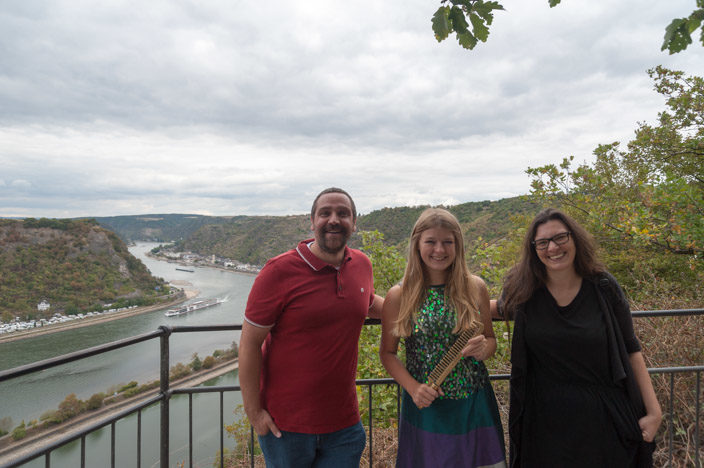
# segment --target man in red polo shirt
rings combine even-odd
[[[347,241],[356,228],[356,209],[350,194],[334,187],[322,191],[315,199],[311,212],[311,228],[315,238],[301,241],[296,248],[269,260],[256,279],[248,299],[239,348],[239,376],[246,413],[258,436],[268,467],[358,467],[366,439],[359,415],[355,384],[359,336],[366,316],[378,317],[384,300],[374,294],[371,262],[362,252],[346,247]]]

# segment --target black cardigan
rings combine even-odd
[[[623,380],[629,397],[639,412],[639,418],[646,414],[640,391],[635,379],[624,340],[624,335],[633,336],[632,321],[628,302],[616,279],[610,273],[604,273],[596,278],[588,280],[598,285],[596,289],[601,310],[604,314],[608,341],[610,365],[614,383]],[[526,389],[527,355],[525,340],[523,334],[526,317],[525,318],[525,304],[517,308],[514,319],[514,331],[511,350],[510,405],[509,417],[510,467],[520,467],[520,448],[522,424]],[[656,444],[643,441],[640,445],[635,467],[644,468],[653,467],[652,454]],[[630,347],[636,351],[640,350],[639,343],[630,343]]]

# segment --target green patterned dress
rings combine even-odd
[[[403,397],[397,463],[397,467],[506,467],[503,433],[496,401],[485,365],[471,358],[463,358],[441,385],[444,395],[437,398],[428,408],[418,409],[410,395],[403,391]],[[427,382],[428,375],[458,337],[452,333],[456,320],[455,311],[445,306],[444,286],[429,287],[426,299],[417,314],[417,321],[411,335],[405,339],[406,355],[406,366],[411,375],[420,382]]]

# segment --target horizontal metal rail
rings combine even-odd
[[[26,455],[15,460],[6,467],[16,467],[33,460],[43,455],[47,456],[53,451],[76,440],[81,439],[90,433],[112,424],[122,419],[163,400],[165,396],[158,394],[142,402],[133,405],[113,415],[88,426],[75,434],[63,438],[55,442],[48,444],[40,449]]]
[[[112,429],[111,461],[114,466],[115,452],[115,422],[139,411],[137,458],[140,458],[141,436],[141,410],[158,402],[162,408],[162,419],[161,426],[162,442],[160,462],[162,467],[169,466],[168,445],[168,409],[170,396],[182,394],[189,395],[189,411],[191,411],[190,397],[195,394],[204,393],[220,393],[220,420],[223,427],[223,393],[228,392],[241,392],[240,386],[193,387],[170,389],[168,380],[169,364],[168,360],[169,348],[169,336],[174,333],[237,331],[243,329],[241,324],[224,324],[203,326],[162,326],[158,330],[45,360],[7,370],[0,371],[0,382],[8,380],[89,357],[157,338],[162,340],[160,374],[164,381],[158,394],[84,428],[78,432],[52,443],[14,460],[1,468],[17,467],[42,456],[46,457],[46,467],[50,466],[50,456],[51,452],[65,445],[80,439],[83,465],[85,452],[85,436],[90,433],[110,425]],[[699,425],[701,408],[700,393],[700,383],[704,365],[694,366],[651,368],[647,370],[651,374],[670,374],[670,388],[669,409],[667,418],[669,438],[668,445],[671,465],[673,455],[673,423],[674,375],[685,373],[696,374],[695,466],[699,466]],[[378,385],[397,385],[391,377],[380,379],[359,379],[356,385],[369,387],[369,442],[370,466],[372,461],[372,387]],[[633,317],[676,317],[704,315],[704,309],[684,309],[678,310],[632,311]],[[490,381],[505,381],[510,379],[510,374],[491,374]],[[224,459],[223,447],[224,432],[222,426],[220,431],[221,467]],[[380,323],[379,319],[366,319],[365,324],[372,325]],[[189,421],[189,441],[192,446],[192,425]],[[254,433],[250,429],[251,447],[254,443]],[[192,464],[192,449],[188,454]],[[252,452],[251,463],[254,467],[254,457]]]
[[[704,315],[704,309],[678,309],[676,310],[663,310],[641,311],[632,311],[631,313],[634,318],[649,317],[663,317],[670,316],[674,317],[691,316]]]
[[[18,367],[11,369],[0,371],[0,382],[61,365],[100,354],[146,341],[159,337],[165,333],[161,330],[147,333],[82,350]]]

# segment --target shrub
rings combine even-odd
[[[48,410],[41,415],[39,420],[43,422],[42,426],[46,427],[53,425],[60,424],[62,421],[60,414],[57,410]]]
[[[213,367],[215,363],[216,362],[214,357],[212,356],[207,356],[204,360],[202,364],[202,367],[206,369],[209,369]]]
[[[138,384],[138,382],[136,381],[132,381],[127,384],[119,388],[118,393],[121,393],[132,388],[136,387]]]
[[[71,392],[59,405],[58,411],[61,419],[63,421],[67,420],[76,416],[81,413],[85,410],[85,402],[84,402],[77,398],[75,394]]]
[[[141,386],[139,387],[132,387],[123,392],[124,399],[125,398],[129,398],[138,394],[142,392],[143,390]]]
[[[101,407],[106,396],[104,393],[100,392],[92,395],[87,401],[86,406],[88,410],[93,410],[97,409]]]
[[[160,386],[160,382],[159,380],[155,380],[153,381],[152,381],[142,385],[140,388],[143,388],[145,391],[151,389],[157,388]]]
[[[13,428],[12,434],[12,438],[15,440],[19,440],[25,437],[26,437],[26,429],[24,419],[21,424],[14,429]]]
[[[170,368],[170,380],[175,380],[190,374],[190,368],[182,363],[178,363]]]

